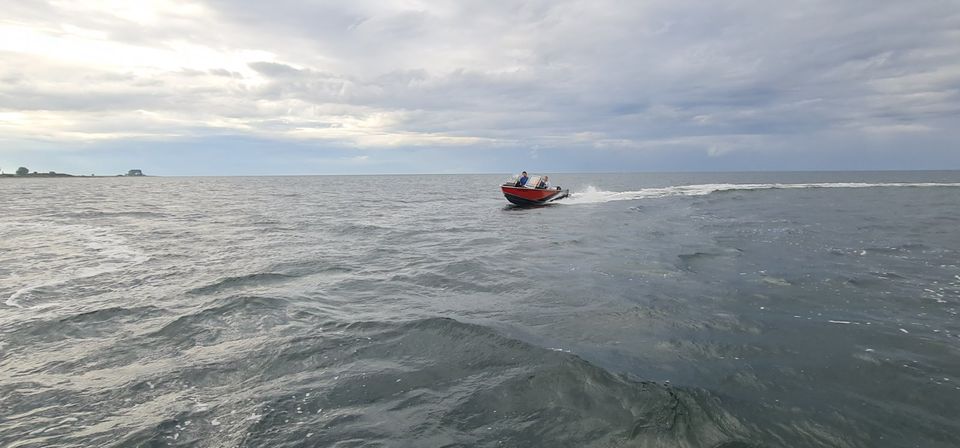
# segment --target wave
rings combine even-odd
[[[765,184],[707,184],[674,186],[654,188],[648,188],[632,191],[615,192],[602,190],[590,185],[582,191],[573,192],[570,197],[557,204],[588,204],[627,200],[650,199],[677,196],[703,196],[718,192],[735,191],[749,191],[783,189],[853,188],[874,188],[907,187],[921,188],[928,187],[960,187],[960,183],[798,183],[794,184],[769,183]]]
[[[214,293],[239,288],[253,286],[260,286],[271,283],[282,282],[296,277],[295,275],[291,275],[280,273],[266,272],[264,273],[254,273],[241,276],[235,276],[222,278],[212,283],[189,290],[187,293],[200,295]]]
[[[268,345],[235,345],[241,352],[225,352],[214,344],[222,342],[222,335],[190,352],[191,365],[177,369],[173,378],[156,371],[141,379],[147,387],[137,387],[139,400],[163,395],[169,401],[210,390],[211,396],[193,396],[204,405],[162,410],[126,421],[125,436],[115,446],[152,445],[180,439],[199,444],[216,439],[233,446],[341,446],[341,440],[363,441],[363,446],[584,446],[717,447],[744,446],[757,435],[724,407],[720,399],[703,390],[673,387],[646,381],[636,381],[603,369],[572,354],[553,351],[502,335],[490,327],[444,318],[426,318],[403,322],[377,321],[327,323],[305,320],[296,333]],[[222,308],[213,308],[194,315],[150,337],[149,345],[178,343],[186,332],[206,331],[212,323],[241,328],[277,304],[249,298]],[[117,440],[119,430],[90,436],[86,441]],[[124,405],[107,399],[99,406]],[[183,350],[171,350],[170,356],[182,356]],[[179,381],[190,377],[190,388]],[[197,359],[205,350],[211,357]]]
[[[136,325],[146,320],[166,316],[168,312],[155,306],[125,307],[116,306],[85,311],[63,317],[42,318],[35,320],[30,320],[19,323],[17,327],[4,335],[6,341],[15,343],[14,348],[10,352],[24,353],[33,351],[38,349],[37,344],[56,344],[68,339],[76,340],[101,338],[120,333],[126,325]]]

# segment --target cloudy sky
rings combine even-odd
[[[436,0],[194,0],[0,0],[0,169],[10,173],[19,165],[42,171],[109,174],[135,168],[166,175],[499,172],[517,171],[605,171],[817,169],[960,169],[960,3],[956,0],[801,0],[787,3],[764,0],[695,1],[679,0]]]

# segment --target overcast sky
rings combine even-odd
[[[23,165],[39,171],[110,174],[133,168],[163,175],[495,172],[810,169],[960,169],[960,0],[800,0],[788,3],[765,0],[633,0],[435,1],[401,0],[301,1],[285,0],[0,0],[0,169],[8,173]]]

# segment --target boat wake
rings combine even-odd
[[[11,254],[11,258],[3,260],[13,264],[9,276],[16,288],[3,303],[9,307],[28,308],[32,306],[33,296],[48,290],[57,290],[69,284],[120,271],[145,262],[149,257],[132,246],[126,238],[112,233],[109,229],[80,225],[65,225],[46,223],[28,223],[10,227],[11,233],[20,236],[18,251]]]
[[[557,203],[568,204],[591,204],[617,201],[659,198],[677,196],[703,196],[718,192],[731,191],[747,191],[781,189],[849,188],[915,187],[960,187],[960,183],[806,183],[788,184],[773,183],[769,184],[711,184],[687,185],[653,188],[647,188],[634,191],[615,192],[602,190],[590,185],[582,191],[573,192],[568,198]]]

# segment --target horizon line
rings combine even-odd
[[[129,176],[125,174],[111,174],[99,175],[73,174],[65,172],[54,172],[65,176],[57,177],[96,178],[139,177],[302,177],[325,176],[446,176],[469,175],[494,175],[515,174],[525,170],[520,169],[515,172],[433,172],[409,173],[323,173],[241,174],[147,174],[140,176]],[[759,169],[753,170],[680,170],[626,171],[542,171],[546,174],[690,174],[696,173],[711,174],[758,173],[840,173],[844,172],[863,173],[874,172],[878,173],[889,172],[960,172],[960,168],[947,168],[945,169],[810,169],[776,170]],[[36,170],[25,176],[20,176],[13,173],[0,172],[3,177],[24,178],[28,177],[33,178],[47,177],[50,171],[42,171]],[[526,171],[541,173],[539,171],[527,170]]]

